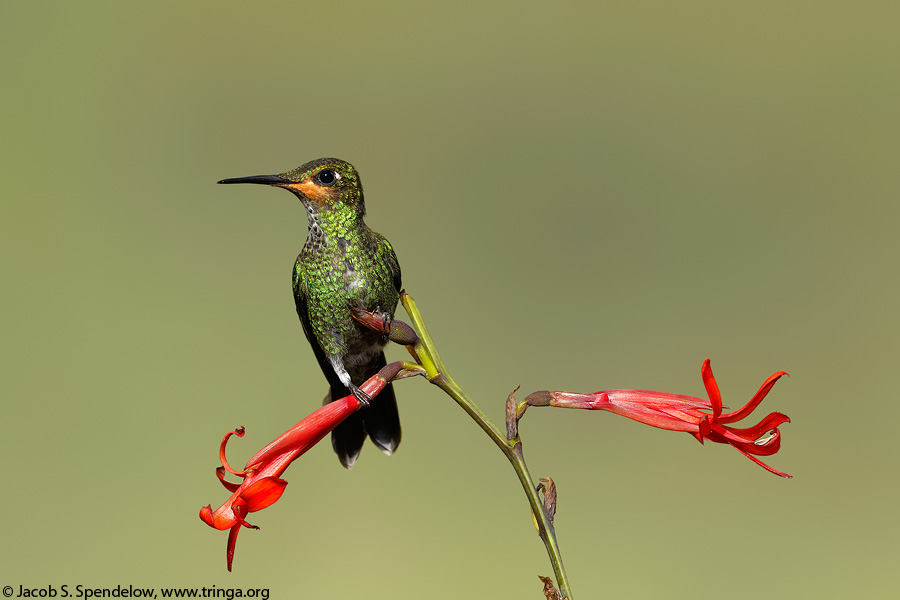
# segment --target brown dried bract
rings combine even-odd
[[[516,399],[514,395],[520,386],[519,386],[508,395],[506,406],[506,415],[507,439],[511,441],[518,437],[518,417],[516,413],[517,403]]]
[[[554,583],[552,579],[548,577],[539,576],[539,578],[544,584],[543,593],[547,600],[566,600],[569,597],[563,598],[559,592],[555,587]]]
[[[540,481],[543,487],[544,507],[551,522],[553,521],[556,512],[557,500],[557,492],[555,484],[552,479],[548,477],[549,478],[540,478]]]

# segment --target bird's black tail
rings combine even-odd
[[[388,384],[380,394],[372,399],[370,406],[353,414],[332,431],[332,445],[343,466],[349,469],[356,462],[367,435],[371,437],[374,444],[386,454],[393,454],[401,440],[401,429],[396,399],[392,384]],[[331,387],[329,400],[342,398],[351,392],[341,384]],[[385,355],[381,353],[370,376],[386,365]]]

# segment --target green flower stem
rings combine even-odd
[[[414,351],[421,365],[426,371],[426,377],[456,401],[483,430],[506,456],[516,473],[528,499],[541,538],[545,544],[560,592],[565,599],[573,600],[552,523],[548,516],[525,463],[522,452],[522,444],[519,439],[509,440],[487,417],[481,410],[452,379],[438,354],[420,313],[413,298],[403,292],[400,299],[420,340],[414,347]]]

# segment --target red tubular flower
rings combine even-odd
[[[793,477],[769,466],[756,457],[773,455],[780,449],[781,437],[778,427],[790,419],[780,412],[770,413],[755,426],[747,428],[736,428],[728,425],[746,417],[760,404],[779,378],[788,373],[780,371],[769,377],[746,405],[738,410],[723,414],[721,395],[707,358],[702,365],[701,374],[709,399],[705,399],[662,392],[630,389],[600,391],[593,394],[582,394],[563,392],[537,392],[526,398],[527,405],[602,410],[606,410],[658,428],[692,433],[702,444],[704,440],[730,444],[747,457],[773,474],[788,478]]]
[[[209,505],[200,509],[200,518],[213,528],[220,530],[230,529],[227,546],[227,569],[231,571],[237,535],[241,527],[259,529],[245,520],[248,513],[261,510],[275,503],[281,496],[287,484],[280,476],[292,462],[316,444],[347,417],[361,408],[360,403],[352,394],[320,408],[270,443],[248,461],[243,471],[235,471],[228,463],[225,457],[225,445],[233,433],[243,437],[244,429],[239,428],[225,435],[220,446],[220,459],[223,466],[216,469],[216,473],[225,488],[232,492],[232,496],[214,512]],[[391,363],[364,383],[360,388],[373,398],[401,371],[401,363]],[[239,485],[225,480],[225,471],[244,479]]]

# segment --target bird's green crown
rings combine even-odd
[[[287,183],[275,185],[286,188],[298,195],[315,213],[324,209],[342,210],[349,209],[361,216],[365,215],[364,195],[359,175],[353,166],[345,161],[335,158],[319,158],[280,175]]]

